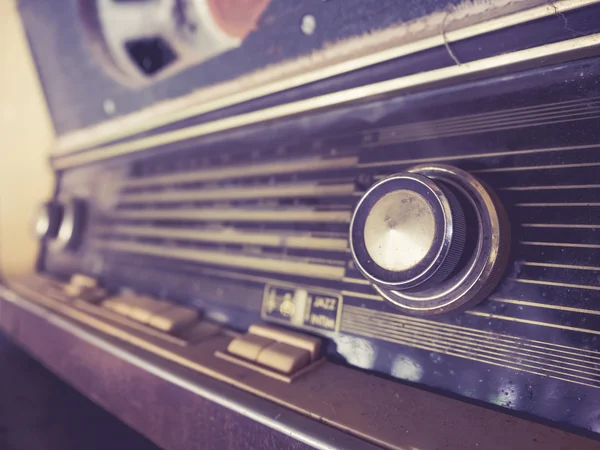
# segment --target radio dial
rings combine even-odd
[[[510,233],[507,219],[501,204],[492,191],[468,173],[450,166],[417,166],[406,172],[395,174],[376,183],[362,197],[353,215],[350,230],[350,240],[354,261],[365,276],[386,299],[409,312],[420,314],[428,314],[447,311],[484,298],[495,287],[507,262]]]

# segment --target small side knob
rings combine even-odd
[[[87,205],[86,200],[74,198],[65,203],[63,210],[62,219],[55,239],[53,240],[52,245],[56,250],[69,250],[74,251],[79,247],[87,224]]]
[[[64,209],[61,203],[55,201],[51,201],[43,204],[39,209],[35,219],[34,230],[36,235],[39,239],[54,238],[56,237],[62,220]]]

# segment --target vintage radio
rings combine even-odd
[[[451,7],[442,2],[380,1],[310,2],[116,1],[48,2],[29,0],[19,6],[57,135],[49,157],[56,184],[37,215],[35,227],[39,241],[35,274],[5,277],[1,318],[3,329],[77,387],[164,448],[185,448],[201,440],[204,448],[542,448],[596,448],[600,424],[600,237],[599,31],[600,4],[594,1],[498,2]]]

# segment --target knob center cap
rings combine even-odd
[[[377,265],[389,271],[405,271],[415,266],[424,259],[431,250],[434,240],[436,225],[433,210],[425,198],[421,195],[413,191],[403,189],[386,194],[377,201],[368,214],[365,225],[364,239],[368,254]]]
[[[353,216],[350,233],[350,244],[357,264],[363,273],[376,284],[399,289],[406,289],[428,282],[433,282],[438,274],[443,274],[452,268],[445,263],[452,263],[457,258],[448,257],[452,251],[459,252],[461,245],[453,246],[456,224],[456,215],[454,209],[460,213],[460,207],[453,208],[450,200],[444,189],[428,178],[418,174],[402,173],[382,180],[371,187],[358,204]]]

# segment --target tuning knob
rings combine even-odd
[[[46,211],[54,211],[55,208],[59,213],[53,213],[49,214],[52,232],[44,235],[50,239],[49,244],[54,250],[61,251],[67,250],[72,251],[78,249],[86,227],[87,217],[87,205],[85,201],[81,199],[74,198],[62,203],[53,203],[53,209]],[[36,228],[41,231],[46,221],[41,214],[36,224]]]
[[[503,207],[492,191],[468,173],[452,166],[419,166],[383,179],[371,187],[360,200],[353,215],[350,228],[350,244],[357,267],[385,298],[406,311],[418,314],[429,314],[447,311],[485,298],[497,284],[507,263],[510,237],[509,225]]]
[[[35,234],[39,239],[54,238],[56,237],[62,220],[63,212],[63,205],[54,201],[50,201],[43,204],[38,211],[35,220]]]

